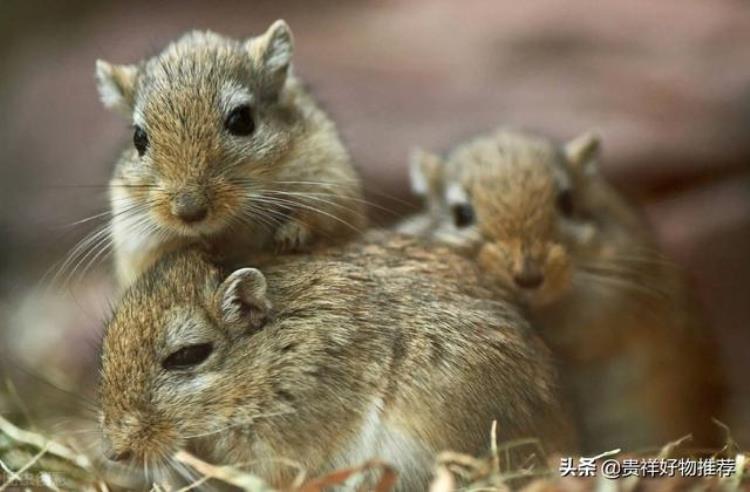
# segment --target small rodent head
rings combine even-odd
[[[590,247],[595,231],[584,211],[579,206],[579,190],[593,169],[599,145],[598,138],[590,134],[583,135],[561,148],[542,138],[501,130],[489,135],[480,137],[458,147],[445,159],[421,151],[412,163],[412,180],[426,185],[419,187],[427,198],[431,212],[443,215],[434,237],[443,241],[468,250],[474,254],[482,267],[518,293],[532,305],[543,305],[558,299],[570,287],[575,263],[586,248]]]
[[[103,343],[100,385],[101,412],[100,419],[103,432],[105,453],[112,459],[157,463],[194,438],[214,437],[229,426],[250,423],[256,414],[285,410],[282,403],[272,390],[270,368],[277,357],[264,350],[264,330],[271,308],[266,292],[265,276],[254,268],[241,268],[225,278],[197,252],[182,252],[170,255],[145,274],[126,292],[107,327]]]
[[[113,200],[128,201],[117,208],[146,218],[161,230],[184,236],[195,236],[215,233],[232,224],[248,220],[241,213],[250,193],[273,180],[280,160],[292,145],[299,118],[294,118],[295,103],[287,82],[293,51],[292,35],[285,21],[278,20],[262,35],[243,41],[236,41],[211,32],[192,31],[170,45],[159,55],[133,65],[115,65],[99,60],[95,66],[99,92],[104,105],[127,114],[133,122],[133,142],[123,159],[113,187],[122,187],[126,194],[114,190]]]

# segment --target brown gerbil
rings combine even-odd
[[[328,243],[351,236],[364,227],[365,218],[360,181],[334,125],[291,71],[292,35],[284,21],[277,21],[262,35],[239,42],[211,32],[192,31],[170,45],[159,55],[134,65],[113,65],[98,60],[96,73],[102,102],[108,107],[120,110],[132,118],[134,129],[133,143],[122,153],[110,183],[112,218],[111,230],[118,276],[122,285],[128,284],[165,252],[197,242],[231,257],[234,251],[296,249],[320,242]]]
[[[693,432],[699,444],[715,443],[717,430],[710,417],[721,417],[724,384],[718,361],[718,350],[709,332],[700,326],[678,270],[661,255],[644,220],[598,172],[599,138],[589,133],[561,146],[537,136],[499,129],[458,146],[446,159],[421,151],[411,163],[418,184],[434,183],[423,192],[430,206],[421,224],[435,224],[430,228],[405,230],[457,246],[500,283],[513,289],[530,307],[533,318],[562,364],[561,374],[572,392],[586,450],[597,451],[619,447],[631,448],[661,444]]]
[[[312,475],[377,457],[394,464],[400,475],[398,491],[424,490],[432,473],[435,453],[448,449],[475,454],[488,450],[490,424],[497,419],[500,440],[536,435],[549,451],[565,446],[567,422],[555,394],[555,375],[546,350],[517,309],[493,287],[481,287],[475,265],[447,248],[421,246],[412,239],[388,235],[311,255],[282,256],[259,269],[242,268],[226,275],[207,262],[202,252],[184,251],[168,255],[127,289],[107,328],[103,346],[101,387],[102,428],[112,458],[158,461],[184,445],[217,463],[251,463],[250,470],[281,487],[297,473],[277,458],[295,461]]]

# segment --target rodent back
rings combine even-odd
[[[263,281],[257,270],[242,268],[225,278],[215,270],[195,267],[201,257],[169,257],[167,267],[147,273],[125,296],[105,336],[102,388],[105,433],[116,450],[126,447],[140,457],[184,444],[191,435],[221,430],[231,424],[239,429],[226,438],[237,442],[236,452],[251,453],[250,437],[240,430],[251,426],[257,439],[281,447],[300,457],[322,455],[306,437],[314,428],[320,442],[342,447],[353,439],[365,413],[374,405],[383,405],[383,425],[394,425],[434,450],[452,444],[468,451],[484,445],[492,418],[500,420],[503,437],[533,434],[544,427],[541,414],[557,408],[553,374],[544,349],[536,343],[523,318],[511,306],[498,301],[494,291],[474,283],[462,284],[444,276],[446,269],[434,268],[439,274],[430,274],[429,250],[403,245],[391,250],[387,246],[367,245],[360,261],[353,261],[354,249],[342,249],[334,254],[283,258],[276,266],[264,266]],[[187,271],[204,278],[190,283],[189,292],[173,293],[169,288]],[[441,250],[433,259],[470,273],[459,257],[454,260]],[[441,411],[434,404],[435,394],[450,394],[455,404]],[[433,422],[450,421],[459,432],[447,434]],[[216,449],[220,459],[233,459]]]

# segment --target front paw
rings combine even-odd
[[[281,252],[290,251],[297,251],[302,249],[307,246],[310,240],[311,233],[305,225],[293,220],[282,225],[276,230],[274,238],[277,250]]]

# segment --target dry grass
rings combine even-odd
[[[44,435],[19,428],[0,416],[0,476],[0,491],[5,490],[12,486],[24,485],[31,487],[45,487],[52,490],[68,490],[105,491],[109,489],[98,473],[89,457]]]
[[[492,426],[489,456],[482,458],[450,452],[441,453],[437,458],[434,478],[429,492],[503,492],[514,490],[534,492],[602,490],[606,492],[652,490],[750,490],[750,454],[739,452],[736,444],[727,431],[726,445],[711,456],[733,457],[737,463],[737,472],[730,477],[645,479],[631,476],[617,481],[600,478],[561,477],[558,469],[560,456],[546,457],[533,439],[497,444],[496,427]],[[14,489],[24,486],[54,490],[74,490],[104,492],[127,489],[121,479],[113,482],[95,464],[91,457],[52,437],[22,429],[0,416],[0,491]],[[283,491],[279,491],[258,477],[242,470],[237,466],[218,466],[210,464],[184,451],[179,451],[173,459],[195,470],[201,479],[177,489],[158,483],[150,485],[153,492],[177,491],[184,492],[200,488],[208,482],[227,484],[249,492],[323,492],[333,486],[342,485],[360,476],[375,477],[363,491],[390,492],[398,481],[396,471],[385,463],[376,460],[309,480],[302,469],[292,485]],[[652,453],[624,454],[619,449],[603,453],[597,458],[612,458],[696,456],[683,447],[690,439],[684,438],[671,443]],[[527,460],[514,464],[510,462],[511,450],[517,457],[519,448],[528,449]]]

